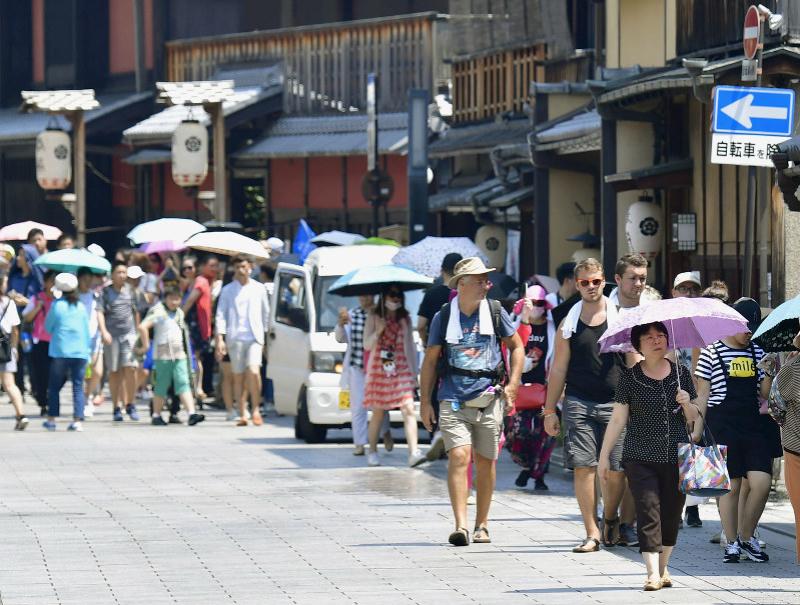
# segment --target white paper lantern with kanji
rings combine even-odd
[[[206,127],[196,120],[183,120],[174,131],[172,139],[172,176],[175,183],[182,187],[196,187],[202,184],[207,176],[208,168],[208,136]]]
[[[632,253],[638,253],[645,257],[648,261],[652,261],[662,250],[663,244],[664,223],[663,212],[660,206],[650,201],[640,200],[631,205],[628,211],[626,225],[626,234],[629,248]]]
[[[72,162],[71,143],[70,136],[64,130],[57,128],[48,128],[37,135],[35,153],[37,183],[45,190],[62,190],[67,188],[71,182]]]

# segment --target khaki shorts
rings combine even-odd
[[[451,401],[440,401],[440,410],[439,426],[447,452],[459,446],[472,446],[475,451],[483,457],[492,460],[497,460],[499,441],[503,423],[503,403],[501,399],[482,409],[464,407],[463,403],[458,411],[453,411]]]

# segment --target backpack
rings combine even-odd
[[[447,326],[449,322],[451,302],[446,302],[439,311],[440,323],[440,340],[443,344],[441,353],[437,365],[437,376],[442,377],[448,373],[475,378],[492,378],[497,385],[505,380],[507,373],[503,356],[501,351],[501,362],[492,370],[466,370],[450,366],[445,350],[447,346],[446,339]],[[493,299],[488,299],[495,338],[499,349],[502,343],[501,329],[502,319],[502,307],[500,302]]]

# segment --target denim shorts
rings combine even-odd
[[[590,467],[597,466],[606,428],[611,418],[614,402],[599,403],[581,399],[573,396],[566,396],[563,405],[563,418],[565,430],[565,453],[567,465],[571,468]],[[624,434],[624,430],[610,455],[611,470],[622,471],[621,462]]]

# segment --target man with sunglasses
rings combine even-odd
[[[489,510],[495,483],[495,463],[504,414],[510,412],[516,399],[524,358],[524,349],[508,314],[485,298],[491,286],[488,275],[494,269],[486,268],[480,258],[470,257],[457,263],[448,285],[458,290],[456,298],[437,312],[431,323],[421,376],[420,416],[425,428],[430,431],[437,420],[430,400],[438,371],[442,373],[438,394],[440,402],[439,425],[448,455],[448,489],[455,520],[455,530],[449,535],[449,542],[455,546],[467,546],[470,540],[467,524],[467,467],[472,458],[476,464],[477,508],[473,542],[486,543],[491,542],[487,526]],[[497,388],[502,380],[503,364],[500,342],[508,348],[510,363],[503,399]]]
[[[576,283],[581,299],[570,311],[556,332],[555,352],[548,379],[547,401],[543,411],[545,431],[552,436],[560,435],[560,424],[556,410],[557,403],[564,393],[563,411],[566,434],[565,451],[568,466],[574,468],[574,488],[586,530],[586,539],[572,550],[578,554],[599,551],[601,535],[596,519],[595,482],[599,454],[606,428],[611,417],[616,386],[620,373],[624,367],[624,358],[617,354],[600,354],[598,342],[601,335],[618,316],[617,308],[603,293],[605,279],[602,266],[599,261],[590,258],[578,263],[575,268]],[[611,472],[601,488],[605,508],[603,542],[610,546],[616,543],[619,520],[617,513],[625,488],[625,479],[621,469],[622,436],[611,454]]]

